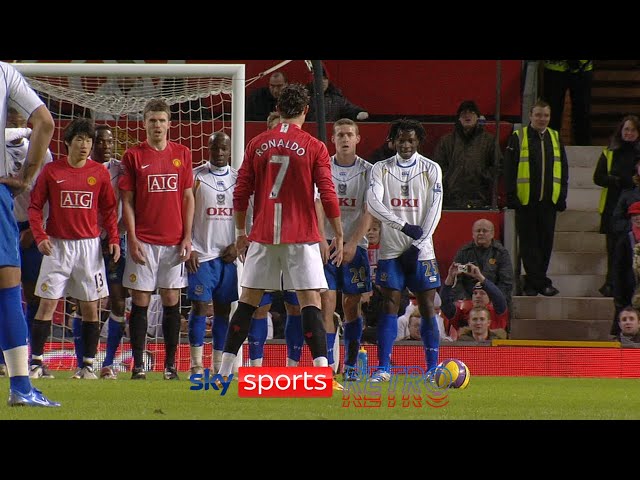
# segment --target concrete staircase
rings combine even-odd
[[[607,340],[614,313],[613,299],[600,296],[598,289],[603,284],[606,273],[606,259],[605,236],[599,233],[600,216],[597,210],[601,188],[593,184],[593,172],[603,147],[566,146],[569,165],[569,187],[566,211],[559,214],[557,218],[554,245],[548,275],[561,293],[553,298],[540,295],[534,297],[514,296],[510,339],[567,340]]]

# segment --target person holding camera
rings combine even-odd
[[[440,292],[441,302],[441,308],[446,320],[445,325],[448,332],[451,326],[458,329],[469,324],[469,313],[471,308],[480,306],[488,309],[490,313],[490,329],[503,329],[508,331],[509,312],[504,294],[500,290],[492,281],[485,277],[478,266],[471,264],[461,264],[454,262],[450,266],[448,273]],[[453,288],[460,281],[459,277],[469,277],[476,281],[474,287],[471,301],[462,301],[457,305]]]
[[[472,226],[472,241],[462,246],[456,253],[453,261],[461,265],[472,263],[480,268],[482,274],[493,282],[503,293],[510,306],[513,286],[513,268],[509,252],[499,241],[494,239],[495,228],[493,223],[488,219],[482,218],[475,221]],[[476,280],[468,276],[460,276],[454,290],[457,298],[462,299],[467,299],[471,298]]]

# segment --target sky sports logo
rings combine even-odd
[[[238,374],[238,396],[242,398],[331,398],[333,393],[332,387],[333,373],[332,369],[328,367],[240,367]]]
[[[328,398],[332,397],[333,391],[332,387],[333,373],[332,369],[328,367],[240,367],[238,373],[238,396],[242,398]],[[233,374],[226,379],[218,374],[211,374],[210,369],[205,369],[203,374],[193,374],[188,378],[192,384],[189,389],[194,391],[205,390],[220,391],[221,396],[225,395],[233,379]]]

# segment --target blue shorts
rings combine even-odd
[[[19,246],[19,232],[13,210],[13,197],[9,188],[4,184],[0,184],[0,267],[6,266],[19,267],[21,266]]]
[[[283,291],[283,299],[285,303],[298,306],[299,302],[296,293],[293,291]],[[272,292],[265,292],[259,305],[259,307],[272,303]]]
[[[369,262],[367,250],[362,247],[358,246],[352,262],[348,264],[343,264],[339,267],[329,262],[324,267],[325,276],[327,281],[329,290],[339,290],[345,294],[361,294],[372,290]]]
[[[237,268],[235,263],[226,263],[219,257],[200,264],[196,274],[188,273],[188,298],[193,301],[208,302],[212,300],[218,303],[224,303],[228,304],[238,300],[238,287]]]
[[[43,256],[38,249],[35,240],[30,247],[26,248],[20,247],[21,265],[21,282],[29,282],[36,283],[39,275],[39,274]],[[29,221],[19,222],[18,227],[20,232],[29,228],[30,228]]]
[[[112,258],[108,250],[108,242],[106,239],[101,242],[104,262],[107,275],[107,280],[108,284],[122,284],[125,267],[126,257],[126,237],[122,235],[119,242],[121,251],[118,262],[112,262]]]
[[[441,283],[437,262],[435,259],[418,261],[417,270],[414,275],[407,277],[402,270],[400,262],[396,259],[378,260],[376,279],[376,284],[382,287],[402,291],[406,287],[414,294],[431,289],[440,287]]]

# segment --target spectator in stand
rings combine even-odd
[[[623,190],[633,188],[633,178],[637,158],[640,153],[640,118],[634,115],[627,115],[621,121],[612,136],[609,146],[604,149],[598,160],[593,176],[593,180],[596,185],[603,187],[600,198],[599,211],[601,215],[600,232],[606,235],[607,261],[607,272],[605,283],[600,287],[599,291],[603,296],[608,297],[612,295],[611,281],[613,254],[619,236],[615,230],[613,213]]]
[[[472,306],[483,306],[488,308],[491,314],[490,329],[507,329],[509,316],[506,300],[499,288],[483,275],[479,268],[472,264],[463,265],[453,262],[450,267],[447,276],[440,292],[442,303],[441,307],[446,319],[445,325],[450,332],[450,327],[457,329],[468,324],[469,312]],[[466,275],[474,278],[477,282],[474,287],[471,301],[460,302],[457,306],[453,292],[453,288],[459,275]]]
[[[380,161],[385,160],[395,155],[396,153],[393,141],[385,138],[385,142],[372,153],[369,158],[370,163],[374,164]]]
[[[502,329],[490,329],[491,317],[491,313],[487,307],[483,306],[474,306],[469,312],[468,319],[469,325],[464,332],[460,332],[459,341],[486,342],[495,339],[502,339],[506,338],[506,332]]]
[[[411,297],[410,302],[407,306],[403,315],[398,318],[398,334],[395,341],[404,340],[421,340],[420,327],[420,312],[415,297]],[[444,323],[444,318],[441,309],[441,298],[437,292],[434,298],[434,308],[437,318],[440,337],[440,342],[445,341],[454,341],[456,337],[454,338],[447,336]],[[450,331],[456,332],[455,328]]]
[[[266,87],[261,87],[256,89],[249,94],[246,104],[246,113],[245,120],[250,121],[266,121],[270,113],[276,111],[277,102],[283,89],[289,84],[286,75],[280,71],[274,71],[269,78],[269,85]]]
[[[472,241],[462,246],[457,252],[453,261],[461,265],[471,263],[479,267],[483,275],[494,283],[503,293],[509,306],[511,302],[513,283],[513,269],[509,252],[500,242],[494,239],[495,227],[489,219],[479,219],[472,225]],[[456,294],[456,298],[463,299],[471,298],[476,280],[470,277],[462,275],[459,279],[454,290]]]
[[[623,346],[640,348],[640,320],[638,311],[630,305],[621,310],[618,317],[619,333],[614,336],[615,339],[619,341]]]
[[[523,288],[525,295],[534,296],[540,293],[546,296],[553,296],[559,293],[547,275],[553,244],[556,220],[556,213],[566,210],[566,200],[568,188],[568,164],[565,150],[560,141],[558,131],[548,128],[551,112],[549,103],[538,99],[530,109],[530,125],[517,129],[508,141],[504,164],[505,186],[508,207],[515,209],[515,220],[519,241],[520,258],[526,271],[526,275]]]
[[[577,145],[587,146],[591,144],[591,90],[593,78],[593,60],[544,60],[543,96],[550,104],[552,117],[550,123],[551,128],[559,132],[562,124],[565,95],[569,89],[571,102],[573,143]]]
[[[640,156],[635,163],[635,175],[631,178],[634,185],[633,188],[625,190],[621,193],[615,208],[613,212],[612,227],[617,237],[624,235],[631,230],[631,226],[630,217],[628,213],[628,209],[631,204],[640,201]]]
[[[280,114],[278,111],[274,111],[270,113],[269,114],[266,121],[267,123],[267,129],[270,129],[274,127],[279,123],[280,123]]]
[[[464,100],[458,108],[453,132],[442,137],[436,147],[433,158],[441,166],[443,173],[444,208],[465,210],[470,209],[482,209],[491,207],[494,185],[499,175],[498,166],[501,160],[501,153],[495,142],[495,136],[485,131],[483,126],[478,122],[481,114],[477,104],[472,100]]]
[[[365,120],[369,118],[369,114],[365,109],[350,102],[344,95],[341,90],[334,85],[329,79],[325,68],[323,66],[323,94],[325,109],[325,121],[332,122],[342,118],[347,118],[353,120]],[[317,121],[317,117],[314,96],[314,85],[311,83],[307,85],[312,101],[307,121]]]
[[[640,246],[637,245],[640,241],[640,201],[632,204],[628,209],[628,213],[631,218],[631,230],[627,233],[620,236],[616,245],[612,267],[612,294],[616,311],[611,330],[612,335],[619,334],[618,315],[621,309],[631,304],[637,286],[640,273]]]

